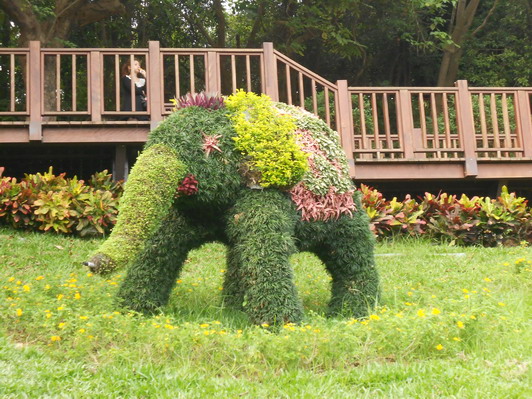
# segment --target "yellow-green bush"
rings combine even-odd
[[[242,91],[239,91],[226,99],[226,106],[233,113],[230,117],[234,124],[237,135],[234,139],[236,150],[249,159],[246,166],[256,175],[257,183],[264,187],[290,187],[299,182],[307,169],[306,155],[297,144],[294,134],[296,127],[294,118],[287,114],[281,114],[275,108],[270,98],[264,94],[260,96]]]

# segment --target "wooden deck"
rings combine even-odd
[[[239,89],[265,93],[273,99],[302,107],[324,119],[328,125],[340,133],[342,144],[349,160],[352,178],[364,181],[391,180],[476,179],[532,179],[532,135],[531,106],[532,88],[470,88],[466,81],[458,81],[454,87],[444,88],[412,87],[349,87],[347,81],[330,82],[276,51],[271,43],[264,43],[261,49],[186,49],[160,48],[159,43],[153,41],[144,49],[62,49],[41,48],[39,42],[31,42],[29,48],[0,49],[0,68],[2,75],[0,98],[0,145],[11,143],[73,144],[88,143],[112,143],[123,149],[124,145],[143,143],[149,132],[171,112],[170,99],[191,92],[205,91],[229,94]],[[120,67],[125,61],[138,59],[147,71],[148,91],[148,108],[146,112],[120,112]],[[123,120],[136,115],[149,116],[149,122]]]

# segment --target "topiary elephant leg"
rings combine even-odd
[[[293,279],[293,271],[288,258],[295,251],[294,232],[297,216],[290,200],[280,192],[271,190],[252,190],[243,192],[242,197],[238,200],[230,217],[227,230],[232,259],[238,261],[230,266],[240,268],[240,273],[229,274],[227,278],[240,278],[237,282],[229,282],[225,285],[231,287],[239,283],[244,290],[243,307],[253,323],[281,324],[288,322],[299,322],[302,317],[302,307],[297,294]],[[233,288],[237,298],[242,294]]]
[[[323,262],[332,277],[332,293],[329,305],[329,313],[346,315],[358,318],[367,316],[369,311],[376,305],[379,295],[379,278],[374,261],[374,238],[369,229],[368,223],[364,211],[357,211],[352,219],[345,216],[334,222],[330,222],[331,226],[322,243],[314,251]]]
[[[242,275],[241,264],[238,253],[231,245],[228,249],[227,262],[227,268],[223,285],[223,298],[224,304],[238,310],[242,310],[242,307],[244,300],[245,289]]]
[[[117,295],[118,301],[120,305],[135,311],[146,313],[150,313],[167,304],[172,289],[190,250],[201,244],[198,233],[194,229],[173,207],[159,229],[147,243],[144,249],[131,265]]]

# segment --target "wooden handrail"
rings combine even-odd
[[[6,109],[0,109],[0,126],[27,126],[29,141],[43,141],[43,128],[57,121],[58,126],[72,122],[72,126],[107,125],[140,115],[149,117],[152,129],[170,112],[169,99],[189,92],[206,91],[227,94],[241,88],[266,93],[275,101],[283,101],[300,106],[322,117],[329,126],[338,130],[353,176],[356,161],[430,162],[441,160],[463,163],[464,176],[475,177],[479,172],[478,165],[485,160],[500,159],[513,161],[530,159],[532,155],[531,87],[469,87],[466,81],[458,81],[455,87],[352,87],[344,80],[331,82],[275,50],[271,42],[257,49],[199,48],[160,48],[159,42],[150,41],[147,48],[126,49],[122,48],[41,48],[40,42],[31,42],[27,48],[0,48],[1,60],[9,60],[0,67],[9,73],[9,89],[0,94]],[[148,109],[142,112],[120,111],[121,95],[118,85],[121,64],[134,57],[140,57],[147,71],[147,87]]]

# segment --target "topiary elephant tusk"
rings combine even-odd
[[[321,259],[333,280],[329,313],[364,317],[377,302],[379,295],[379,279],[373,256],[374,239],[369,227],[369,221],[349,176],[347,161],[336,133],[317,117],[301,109],[272,101],[268,97],[240,91],[228,98],[190,95],[180,100],[178,109],[152,132],[129,177],[121,203],[118,221],[110,236],[85,265],[101,274],[127,265],[128,271],[117,295],[120,306],[144,313],[156,312],[166,305],[189,251],[209,241],[221,241],[228,246],[227,271],[222,293],[225,305],[245,311],[253,323],[275,325],[302,320],[303,311],[296,289],[289,257],[296,251],[311,251]]]

